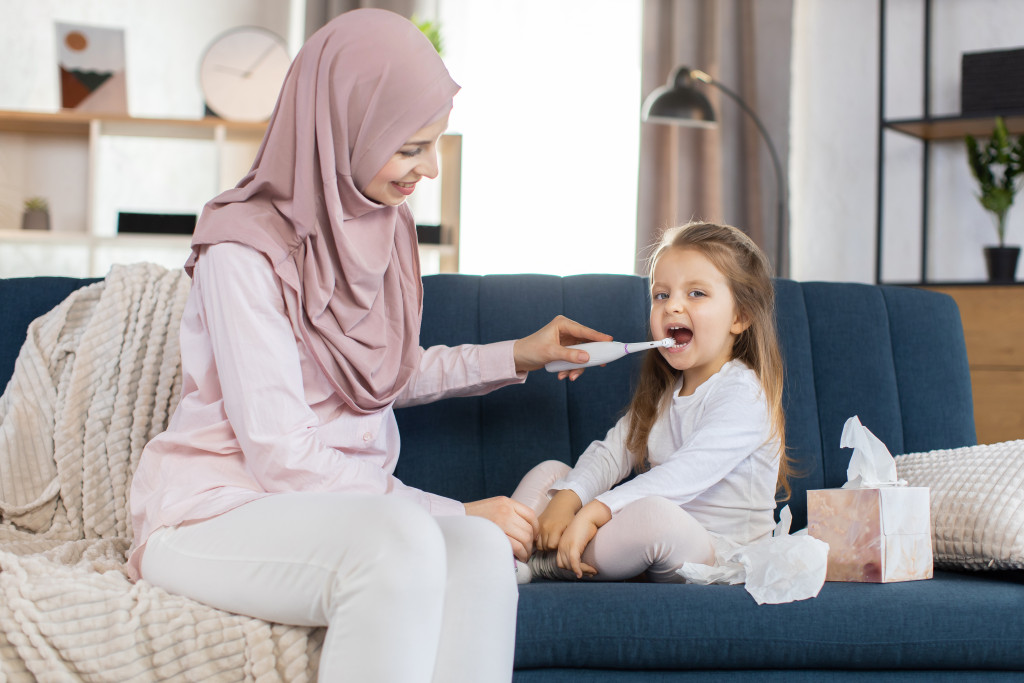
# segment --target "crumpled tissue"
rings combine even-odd
[[[686,563],[676,572],[690,583],[703,584],[733,584],[742,583],[758,604],[777,604],[816,597],[824,583],[827,569],[828,544],[807,534],[805,529],[789,535],[792,514],[788,505],[780,511],[780,521],[769,537],[745,546],[739,546],[722,562],[715,566]]]

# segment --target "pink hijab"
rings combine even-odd
[[[374,412],[393,402],[418,364],[422,295],[415,225],[408,206],[387,207],[365,197],[361,192],[414,132],[447,114],[458,89],[429,40],[409,20],[385,10],[359,9],[340,15],[309,38],[291,66],[252,169],[237,186],[208,202],[199,219],[186,269],[191,277],[201,246],[230,241],[249,245],[265,255],[284,284],[285,306],[296,335],[303,340],[345,403],[361,414]]]

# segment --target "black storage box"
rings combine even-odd
[[[192,235],[198,218],[195,214],[168,214],[146,213],[119,212],[117,233],[132,233],[178,235]]]
[[[974,114],[983,115],[1024,112],[1024,47],[1008,50],[962,53],[961,112],[965,115]]]
[[[441,244],[441,225],[418,225],[416,227],[418,242],[422,244]]]

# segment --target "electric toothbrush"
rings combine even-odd
[[[623,357],[628,354],[650,349],[673,346],[676,341],[670,337],[657,341],[633,343],[611,342],[593,342],[569,346],[568,348],[584,350],[589,354],[590,360],[585,363],[572,363],[565,361],[553,361],[546,364],[545,369],[551,373],[605,364]]]

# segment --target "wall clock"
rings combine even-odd
[[[291,62],[286,43],[280,36],[266,29],[258,27],[240,27],[225,32],[212,41],[204,53],[200,65],[200,84],[208,109],[226,120],[256,122],[267,120],[272,113],[282,84]]]

